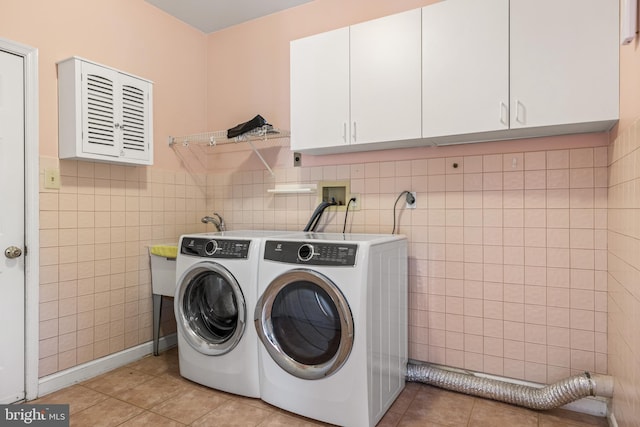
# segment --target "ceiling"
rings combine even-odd
[[[144,0],[161,9],[182,21],[206,33],[210,33],[238,24],[268,15],[312,1],[313,0]]]

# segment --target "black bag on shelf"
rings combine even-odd
[[[254,118],[246,122],[239,124],[234,127],[227,130],[227,138],[232,138],[261,127],[268,124],[264,118],[257,114]]]

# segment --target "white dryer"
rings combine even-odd
[[[329,423],[354,427],[373,426],[380,420],[404,387],[407,360],[408,334],[407,290],[408,276],[407,240],[404,236],[355,234],[301,233],[293,235],[266,239],[259,269],[259,297],[255,311],[254,319],[259,338],[260,392],[262,400],[288,411]]]
[[[256,330],[251,323],[251,315],[255,308],[257,297],[257,270],[264,237],[284,234],[276,231],[225,231],[225,232],[185,235],[180,238],[176,263],[177,286],[174,301],[174,309],[177,325],[179,363],[180,375],[205,386],[248,397],[259,397],[259,383]]]

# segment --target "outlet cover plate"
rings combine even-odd
[[[44,189],[60,189],[60,170],[56,168],[45,168],[45,176]]]

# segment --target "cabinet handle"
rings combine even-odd
[[[500,104],[499,115],[499,119],[502,124],[508,127],[508,123],[506,119],[505,121],[505,117],[508,117],[508,109],[505,103],[501,101]]]
[[[525,124],[526,119],[524,106],[517,98],[516,100],[516,119],[515,117],[516,122],[517,122],[521,124]],[[520,114],[520,113],[522,109],[522,118]]]
[[[353,125],[353,142],[356,142],[357,136],[356,127],[356,123],[354,120]]]
[[[347,141],[347,137],[346,132],[347,123],[345,121],[343,124],[343,140],[346,144]]]

